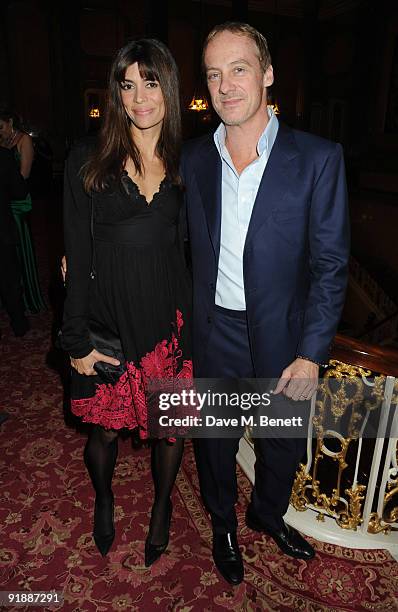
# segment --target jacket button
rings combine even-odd
[[[215,286],[214,283],[210,283],[210,289],[214,290]]]
[[[207,317],[207,321],[209,324],[212,323],[212,318],[213,317],[209,316]]]

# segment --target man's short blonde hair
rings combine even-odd
[[[254,42],[257,48],[259,56],[260,65],[264,73],[271,64],[271,56],[268,47],[267,39],[257,30],[248,24],[241,22],[234,22],[230,21],[216,26],[210,31],[203,45],[202,58],[202,67],[205,72],[205,67],[204,58],[207,47],[210,41],[219,33],[226,31],[244,36],[246,36]]]

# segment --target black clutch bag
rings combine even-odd
[[[119,360],[120,364],[117,366],[99,361],[94,364],[93,368],[104,383],[111,384],[115,384],[126,370],[126,360],[122,348],[120,338],[96,322],[90,320],[89,327],[90,338],[95,349],[104,354]]]
[[[121,345],[120,338],[96,322],[90,320],[89,327],[89,334],[91,342],[94,348],[103,354],[115,358],[121,363],[117,366],[104,362],[99,361],[94,364],[93,368],[103,383],[110,384],[115,384],[126,370],[126,360]],[[68,351],[63,345],[63,337],[61,329],[59,330],[55,340],[55,344],[56,348]]]

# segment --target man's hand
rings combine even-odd
[[[97,374],[93,368],[94,364],[98,361],[105,362],[116,366],[120,364],[118,360],[109,356],[105,355],[95,349],[86,356],[82,358],[77,359],[73,358],[70,359],[72,367],[80,374],[88,376],[93,376]]]
[[[284,395],[289,398],[302,401],[311,399],[317,389],[319,372],[319,366],[312,362],[301,358],[297,358],[283,371],[273,394],[278,394],[283,391]]]
[[[64,284],[65,284],[67,270],[67,266],[66,257],[65,254],[62,258],[61,263],[61,272]]]

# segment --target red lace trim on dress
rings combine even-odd
[[[138,427],[141,439],[148,439],[148,417],[151,399],[151,381],[155,383],[155,387],[159,387],[159,381],[170,381],[171,385],[176,381],[185,379],[190,387],[193,377],[192,360],[183,360],[182,351],[179,346],[179,341],[184,323],[181,311],[176,309],[176,322],[172,324],[177,333],[171,333],[171,340],[161,340],[151,352],[146,354],[141,360],[138,366],[132,362],[128,362],[126,371],[115,385],[105,384],[98,384],[95,395],[91,398],[75,399],[71,400],[71,407],[73,414],[82,418],[83,421],[101,425],[107,429],[113,429],[118,430],[123,428],[134,429]]]

